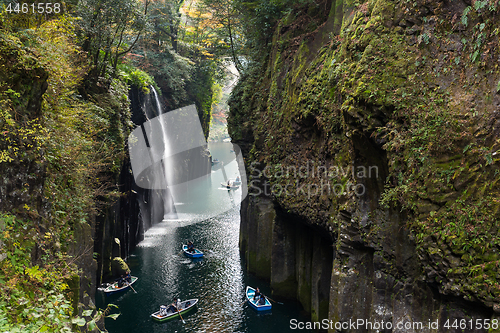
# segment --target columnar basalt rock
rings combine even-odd
[[[403,321],[425,322],[439,320],[439,329],[429,328],[423,331],[459,331],[456,327],[443,327],[448,319],[496,320],[500,302],[500,285],[497,280],[499,204],[495,198],[499,195],[498,122],[500,68],[496,63],[500,52],[498,40],[500,9],[497,3],[482,1],[405,1],[371,0],[365,2],[347,1],[317,2],[291,12],[277,25],[267,57],[256,69],[247,72],[233,91],[229,124],[230,134],[243,149],[248,166],[257,165],[268,173],[252,173],[250,181],[276,189],[264,199],[273,203],[276,211],[271,248],[271,285],[277,295],[290,295],[290,289],[315,320],[323,318],[318,301],[329,302],[328,318],[334,322],[360,319],[396,323]],[[333,240],[331,259],[330,292],[318,298],[314,285],[324,278],[324,270],[316,266],[318,235],[323,235],[321,243]],[[258,222],[251,199],[242,209],[242,251],[255,246],[251,244]],[[328,9],[314,12],[314,6]],[[473,326],[472,331],[485,330]]]

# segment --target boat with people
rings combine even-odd
[[[211,163],[212,165],[212,166],[221,162],[216,158],[217,159],[213,159]]]
[[[104,293],[109,294],[118,292],[123,291],[127,289],[132,288],[131,285],[135,283],[138,279],[137,277],[131,276],[129,282],[126,278],[121,281],[120,280],[116,281],[113,283],[109,284],[105,284],[100,288],[98,288],[104,292]]]
[[[191,251],[188,249],[188,245],[183,244],[182,249],[185,255],[191,258],[200,258],[204,256],[203,252],[195,248]]]
[[[226,183],[221,183],[221,187],[228,189],[234,190],[239,188],[239,186],[238,185],[234,185]]]
[[[235,180],[231,179],[230,179],[226,182],[222,182],[221,185],[223,188],[232,189],[238,189],[241,184],[241,181],[239,177],[238,176]]]
[[[256,298],[256,289],[253,288],[247,285],[246,290],[246,298],[251,307],[258,311],[266,311],[271,310],[272,306],[272,305],[269,300],[265,295],[261,294],[259,294]]]
[[[190,300],[183,301],[177,300],[177,305],[175,308],[173,305],[169,306],[161,305],[159,311],[154,312],[151,316],[154,320],[161,322],[176,318],[194,308],[198,301],[198,299],[188,299]]]

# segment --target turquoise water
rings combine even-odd
[[[104,308],[108,302],[118,305],[120,309],[113,309],[112,313],[121,313],[117,320],[105,319],[106,328],[110,333],[145,332],[195,332],[220,333],[225,332],[272,333],[295,331],[290,328],[290,320],[308,321],[308,317],[297,302],[273,298],[271,294],[269,284],[246,273],[238,246],[240,218],[239,213],[239,194],[218,188],[220,173],[215,169],[212,179],[201,182],[189,195],[176,197],[176,202],[179,213],[179,220],[163,221],[147,231],[145,238],[127,260],[133,276],[140,278],[133,286],[137,293],[130,290],[109,296],[97,292],[96,298],[98,306]],[[186,299],[199,298],[199,303],[195,309],[183,315],[184,322],[179,318],[162,323],[154,322],[149,315],[158,310],[161,305],[169,305],[175,298]],[[274,304],[271,313],[259,314],[245,302],[244,293],[247,285],[260,288],[263,293],[284,304]],[[181,250],[181,245],[192,239],[195,246],[206,253],[204,258],[195,260],[185,257]],[[210,149],[215,158],[230,152],[223,146],[219,147],[212,145]],[[212,207],[206,209],[206,202],[221,206],[224,212],[216,216],[204,218],[213,215]],[[225,171],[232,178],[238,171],[234,169],[229,169]],[[196,200],[200,200],[200,193],[204,198],[203,203],[196,205]],[[193,211],[192,206],[198,206],[198,210]],[[191,211],[182,210],[191,206]],[[300,332],[312,332],[304,329]]]

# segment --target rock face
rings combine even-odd
[[[18,132],[13,130],[2,132],[2,139],[0,143],[1,158],[0,171],[1,175],[0,196],[0,212],[12,212],[26,216],[23,206],[27,205],[33,207],[35,211],[41,209],[43,204],[43,184],[46,165],[41,157],[40,153],[35,148],[21,153],[16,160],[5,159],[4,152],[9,152],[25,144],[33,144],[34,139],[33,135],[24,135],[23,139],[17,140]],[[24,124],[26,130],[34,129],[27,124],[35,122],[41,118],[41,106],[42,96],[47,88],[48,73],[38,64],[34,58],[27,58],[24,64],[19,60],[26,55],[18,51],[16,44],[0,40],[0,52],[2,68],[0,72],[0,82],[5,82],[10,88],[9,92],[2,91],[3,94],[13,94],[16,102],[13,111],[17,117],[16,121]],[[0,105],[2,116],[0,126],[4,128],[8,112],[9,105]],[[31,71],[24,68],[32,66]],[[31,184],[27,188],[25,184]],[[37,217],[39,223],[41,218]]]
[[[233,141],[242,147],[249,173],[249,196],[242,206],[240,248],[245,253],[248,271],[270,280],[275,295],[298,298],[313,320],[330,319],[332,323],[353,321],[390,322],[394,331],[460,331],[453,320],[496,320],[500,302],[500,286],[497,275],[499,243],[497,238],[499,211],[498,121],[500,81],[498,40],[500,9],[498,3],[483,1],[402,1],[372,0],[362,3],[347,0],[312,3],[288,12],[276,28],[270,48],[261,51],[269,56],[254,62],[254,66],[243,76],[232,95],[229,128]],[[365,326],[354,329],[350,326],[336,331],[376,331]],[[423,330],[405,327],[406,322],[423,322]],[[472,331],[485,331],[476,324],[466,327]],[[430,327],[429,321],[439,323],[439,327]]]
[[[109,200],[108,205],[97,218],[95,237],[95,252],[99,253],[97,277],[102,281],[108,280],[113,275],[111,261],[113,257],[127,258],[138,243],[144,239],[144,232],[157,223],[162,221],[165,213],[164,208],[164,199],[167,195],[164,190],[156,190],[141,188],[135,182],[127,146],[122,147],[126,152],[120,172],[118,176],[117,186],[122,195],[119,200]],[[136,87],[131,87],[129,94],[131,112],[130,117],[134,127],[143,125],[147,121],[153,119],[163,113],[158,108],[153,92],[145,94]],[[177,167],[174,171],[175,181],[179,181],[196,178],[209,173],[211,169],[210,159],[205,146],[198,149],[193,149],[183,154],[181,158],[185,164]],[[203,123],[201,127],[207,127],[207,123]],[[194,163],[190,161],[196,161],[196,167],[192,167]]]

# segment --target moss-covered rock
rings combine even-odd
[[[478,311],[487,317],[500,303],[500,286],[496,275],[498,244],[499,194],[499,124],[498,117],[500,69],[496,63],[500,53],[498,40],[500,9],[497,3],[482,1],[468,2],[371,0],[366,2],[328,1],[326,15],[313,17],[318,23],[314,30],[303,24],[296,30],[289,28],[301,22],[300,11],[289,15],[277,26],[268,58],[244,76],[234,91],[231,103],[230,133],[237,143],[241,142],[249,165],[258,165],[260,172],[254,172],[250,179],[273,190],[269,195],[279,208],[329,232],[337,241],[337,256],[332,282],[339,294],[331,293],[331,316],[354,314],[371,316],[374,310],[364,305],[343,308],[334,299],[349,291],[376,304],[386,303],[394,317],[398,301],[409,311],[411,305],[401,299],[396,301],[373,295],[379,291],[362,285],[379,280],[370,275],[378,271],[392,279],[382,288],[398,299],[396,290],[419,290],[427,297],[432,297],[431,288],[443,295],[480,304]],[[441,300],[436,301],[436,317],[449,315],[437,309]],[[372,178],[366,172],[371,167],[378,172]],[[356,271],[357,264],[372,266]],[[307,284],[301,280],[297,280],[299,289]],[[458,308],[468,306],[457,301]]]

